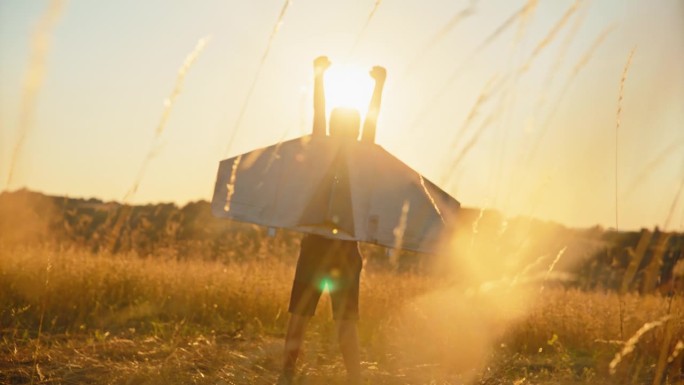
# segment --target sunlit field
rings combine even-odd
[[[12,384],[32,383],[273,384],[280,369],[289,295],[300,236],[290,232],[271,237],[258,228],[204,220],[201,208],[148,207],[92,210],[93,202],[46,198],[32,192],[4,195],[0,209],[9,216],[31,217],[34,212],[52,213],[54,220],[36,219],[29,228],[12,227],[10,219],[0,220],[4,235],[0,262],[1,382]],[[465,231],[451,246],[455,253],[445,257],[402,254],[393,266],[380,249],[364,245],[365,265],[362,277],[360,339],[365,380],[369,384],[651,384],[657,378],[672,384],[680,382],[684,331],[684,300],[681,295],[681,266],[673,267],[674,282],[646,291],[647,262],[629,281],[629,264],[642,250],[650,232],[624,237],[625,250],[614,249],[602,231],[590,233],[528,222],[527,230],[537,235],[538,242],[521,246],[495,231],[496,215],[480,217],[474,210],[477,232]],[[345,376],[338,350],[328,297],[324,294],[307,336],[299,383],[318,384],[342,384]],[[119,232],[119,252],[111,253],[97,234],[116,223],[101,218],[114,218],[127,214],[126,224]],[[240,253],[211,253],[224,247],[216,240],[239,246]],[[615,254],[612,262],[603,262],[599,243]],[[192,235],[195,221],[207,224],[204,235]],[[514,235],[523,225],[513,222],[507,231]],[[670,251],[681,252],[681,244],[670,244]],[[657,250],[657,243],[650,243],[649,253]],[[667,252],[661,264],[671,265]],[[557,247],[572,239],[568,247]],[[620,291],[624,281],[628,290]]]
[[[8,0],[0,2],[0,248],[0,385],[41,384],[275,385],[283,368],[289,301],[303,230],[362,241],[359,336],[363,385],[684,385],[684,170],[682,166],[684,107],[684,2],[665,0],[655,4],[617,0],[465,0],[324,2],[297,0],[222,2],[101,2]],[[342,359],[328,286],[309,325],[294,379],[295,385],[346,385],[349,373]],[[326,114],[341,106],[358,124],[345,120],[346,142],[340,147]],[[264,223],[280,208],[295,224]],[[305,153],[303,149],[321,145],[322,136],[336,145]],[[352,164],[345,150],[366,145]]]
[[[2,333],[1,360],[3,383],[85,383],[216,384],[273,383],[279,370],[292,268],[270,256],[255,261],[231,264],[196,261],[179,262],[158,257],[141,258],[38,248],[18,248],[3,255],[1,275]],[[500,319],[496,307],[511,305],[504,303],[490,304],[504,293],[464,293],[443,281],[414,273],[399,274],[369,266],[363,279],[360,332],[365,372],[369,384],[483,383],[488,384],[535,383],[651,383],[661,352],[684,332],[684,303],[680,297],[670,299],[657,295],[619,295],[600,291],[586,292],[575,289],[548,288],[528,305],[525,314],[513,321]],[[337,351],[327,298],[323,299],[308,337],[302,371],[311,384],[342,383],[343,369]],[[609,363],[623,347],[623,341],[634,334],[645,323],[670,315],[672,321],[635,342],[635,351],[618,363],[616,375],[608,375]],[[669,363],[669,371],[678,369]]]

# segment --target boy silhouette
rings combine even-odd
[[[306,328],[315,310],[322,291],[327,288],[330,294],[340,349],[348,377],[349,384],[361,384],[360,357],[357,331],[359,292],[359,281],[362,264],[362,259],[357,242],[328,238],[319,235],[307,234],[302,239],[289,305],[290,318],[285,339],[283,370],[278,381],[278,385],[287,385],[292,383]],[[314,109],[313,136],[327,136],[324,82],[324,74],[331,64],[327,57],[323,56],[314,59]],[[345,108],[336,108],[331,112],[329,136],[341,140],[359,141],[360,125],[360,116],[358,110]],[[377,122],[386,72],[383,67],[375,66],[370,70],[370,75],[375,81],[375,86],[364,124],[361,141],[374,143]]]

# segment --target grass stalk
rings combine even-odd
[[[8,190],[15,176],[17,164],[26,140],[33,125],[37,101],[45,77],[47,58],[51,45],[51,41],[54,29],[62,14],[65,3],[65,0],[52,0],[38,22],[31,39],[29,58],[24,80],[19,110],[19,117],[18,138],[10,156],[9,171],[4,188]]]
[[[614,162],[614,176],[615,180],[614,187],[615,213],[615,227],[617,233],[619,230],[619,204],[618,197],[619,183],[618,179],[619,161],[619,134],[620,130],[625,86],[628,72],[631,65],[634,53],[636,48],[633,48],[629,55],[621,76],[619,92],[616,115],[615,138],[615,148],[614,153],[615,157]]]
[[[250,102],[260,76],[270,52],[273,43],[281,28],[288,10],[292,2],[291,0],[285,0],[278,17],[273,27],[270,35],[268,39],[267,44],[261,57],[256,71],[246,95],[244,99],[236,119],[231,130],[231,135],[227,143],[224,153],[229,154],[233,142],[244,118],[247,108]]]

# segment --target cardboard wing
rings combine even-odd
[[[224,160],[220,164],[211,208],[215,216],[272,227],[284,228],[341,239],[354,240],[422,252],[434,252],[442,232],[453,224],[459,205],[457,201],[376,144],[353,141],[341,141],[325,137],[306,136]]]
[[[435,252],[442,235],[455,225],[456,216],[460,206],[459,202],[378,145],[363,144],[349,148],[347,156],[353,200],[357,239],[390,247],[422,252]]]

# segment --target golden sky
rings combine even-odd
[[[490,1],[415,0],[378,2],[374,0],[334,1],[295,0],[284,9],[284,1],[67,1],[60,11],[51,10],[49,1],[8,0],[0,4],[0,181],[8,180],[14,150],[21,141],[9,190],[24,187],[54,194],[119,201],[130,191],[145,160],[154,148],[132,203],[210,199],[219,160],[311,132],[312,59],[326,53],[337,67],[351,72],[349,80],[328,83],[330,101],[346,91],[347,102],[364,104],[370,90],[365,73],[373,64],[386,66],[388,73],[376,142],[455,196],[465,206],[496,208],[509,215],[532,215],[574,226],[615,226],[616,178],[619,228],[663,226],[678,196],[684,173],[684,4],[680,0]],[[211,37],[187,70],[173,98],[179,70],[201,38]],[[271,37],[271,44],[238,128],[233,131]],[[675,206],[668,229],[684,228],[683,201]],[[34,90],[26,84],[27,75],[43,68],[45,77]],[[618,100],[625,67],[631,51],[635,51],[624,80],[619,129],[617,125]],[[167,98],[173,99],[161,133],[157,132]],[[282,25],[273,29],[283,9]]]

